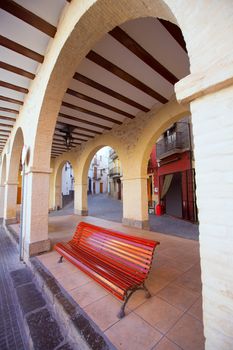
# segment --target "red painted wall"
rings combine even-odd
[[[188,152],[183,152],[185,153],[177,154],[173,155],[165,158],[165,159],[161,161],[160,166],[158,169],[158,175],[160,176],[162,175],[169,174],[177,172],[181,172],[187,170],[191,168],[190,161],[190,153]]]

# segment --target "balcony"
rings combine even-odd
[[[173,154],[180,153],[190,149],[190,144],[189,127],[188,123],[185,123],[181,122],[176,124],[176,130],[167,135],[162,139],[156,143],[156,156],[157,160],[165,158]]]
[[[110,169],[109,170],[109,177],[119,177],[121,176],[121,172],[119,167],[114,167]]]
[[[111,149],[109,152],[109,157],[113,160],[117,158],[118,158],[118,156],[114,149]]]
[[[96,157],[93,159],[92,165],[95,166],[99,166],[99,163]]]

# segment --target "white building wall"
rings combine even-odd
[[[91,180],[91,191],[93,195],[94,193],[94,185],[95,187],[95,194],[99,194],[100,192],[100,183],[104,184],[103,185],[103,193],[107,193],[108,191],[108,163],[109,153],[110,147],[106,146],[106,147],[101,148],[95,155],[92,160],[91,163],[88,173],[88,178],[92,179]],[[95,173],[94,172],[94,168],[97,167],[97,179],[94,178]]]
[[[62,170],[62,194],[65,195],[69,195],[71,190],[72,192],[74,189],[74,181],[73,170],[71,165],[68,161],[64,166]]]

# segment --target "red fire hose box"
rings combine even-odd
[[[155,211],[157,216],[160,216],[164,214],[164,206],[160,204],[157,204],[156,206],[156,210]]]

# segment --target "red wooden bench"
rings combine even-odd
[[[144,289],[148,299],[151,295],[145,285],[145,280],[149,273],[151,266],[155,247],[159,244],[159,242],[127,235],[86,223],[80,222],[73,237],[68,243],[56,243],[55,249],[61,256],[58,262],[62,262],[63,257],[83,271],[93,279],[100,284],[119,299],[124,301],[118,316],[121,319],[125,314],[124,310],[127,302],[133,293],[137,290]]]

